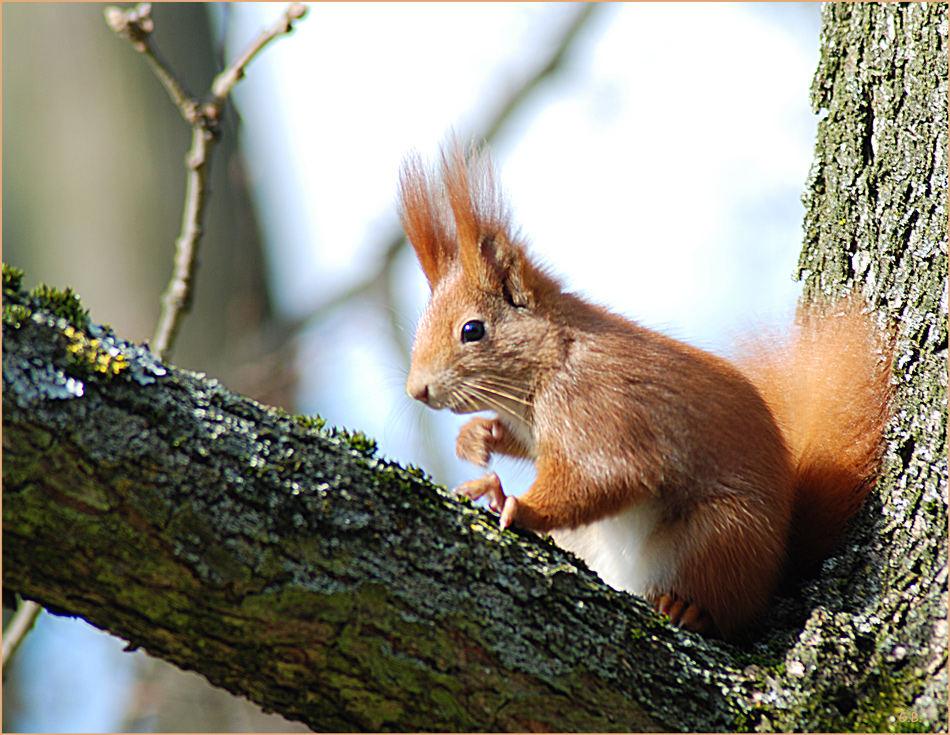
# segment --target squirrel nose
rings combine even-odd
[[[406,391],[410,398],[417,400],[428,405],[429,399],[429,390],[428,383],[423,380],[414,379],[411,375],[407,382]]]

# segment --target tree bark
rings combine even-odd
[[[872,303],[896,325],[898,406],[887,436],[884,476],[864,511],[818,576],[782,593],[763,627],[739,645],[726,645],[672,629],[636,598],[607,588],[575,558],[531,534],[497,530],[497,519],[434,488],[421,474],[378,457],[370,440],[292,418],[235,395],[211,379],[156,363],[143,351],[90,324],[72,299],[51,293],[25,295],[11,272],[4,275],[3,470],[4,586],[61,614],[77,615],[217,684],[318,730],[572,731],[945,729],[947,713],[946,214],[946,5],[826,5],[821,60],[812,93],[816,110],[825,108],[808,193],[802,266],[807,295],[862,284]]]
[[[805,675],[788,680],[796,694],[815,690],[823,695],[804,702],[804,722],[816,722],[830,701],[852,720],[856,730],[915,726],[945,731],[947,726],[947,174],[947,6],[943,4],[867,4],[831,3],[824,5],[821,58],[812,88],[813,111],[826,115],[819,125],[815,157],[806,192],[805,240],[799,274],[805,281],[805,297],[858,285],[896,331],[896,413],[888,433],[883,476],[847,543],[856,552],[827,563],[818,587],[829,608],[817,608],[786,659],[803,661]],[[814,658],[815,650],[836,648],[833,656]]]

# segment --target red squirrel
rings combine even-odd
[[[457,440],[457,456],[484,467],[495,453],[531,460],[538,470],[534,483],[521,497],[507,496],[494,472],[460,486],[455,492],[473,500],[486,495],[503,528],[513,524],[553,537],[558,544],[578,555],[610,585],[645,597],[677,626],[729,639],[744,629],[766,606],[782,575],[822,559],[875,482],[890,393],[890,362],[886,339],[856,297],[800,308],[798,338],[783,344],[770,341],[748,347],[738,365],[649,329],[563,290],[557,279],[532,261],[516,231],[486,156],[467,156],[457,145],[443,153],[441,171],[428,172],[417,155],[406,160],[400,175],[400,218],[431,288],[430,302],[418,325],[406,393],[434,409],[448,408],[455,413],[494,411],[495,418],[475,417],[463,426]]]

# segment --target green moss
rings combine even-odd
[[[360,431],[354,431],[343,428],[333,427],[328,427],[326,420],[318,415],[310,416],[298,414],[293,416],[293,420],[302,427],[309,430],[316,430],[329,437],[343,442],[353,449],[367,457],[373,457],[377,451],[377,442]]]
[[[2,263],[2,270],[3,292],[4,296],[18,294],[22,291],[22,280],[24,273],[22,270],[6,263]]]
[[[402,468],[407,475],[420,480],[426,481],[431,483],[432,477],[423,469],[411,464],[410,464]]]
[[[3,325],[15,329],[20,328],[21,324],[27,320],[32,315],[32,311],[27,307],[21,304],[11,304],[5,306],[3,310]]]
[[[343,428],[337,428],[335,427],[331,429],[330,434],[333,438],[341,440],[360,453],[368,457],[375,456],[377,449],[377,442],[360,431],[353,431]]]
[[[309,415],[298,414],[293,416],[293,420],[300,426],[309,430],[313,430],[322,431],[326,425],[326,421],[318,415],[309,416]]]
[[[859,707],[847,722],[839,723],[844,729],[839,731],[887,733],[916,732],[930,732],[931,728],[924,723],[918,713],[907,707],[908,701],[913,701],[913,697],[908,697],[908,690],[914,687],[913,681],[907,676],[896,678],[882,676],[878,682],[880,688],[877,693],[861,700]]]
[[[343,624],[352,619],[355,605],[354,598],[349,590],[341,589],[337,591],[321,593],[298,586],[284,586],[273,594],[249,595],[242,603],[242,609],[255,616],[259,609],[276,618],[296,617],[302,619],[316,621],[323,625],[334,625]]]
[[[80,297],[67,287],[64,292],[44,284],[40,284],[29,294],[36,308],[49,312],[58,318],[63,318],[77,330],[84,331],[88,329],[90,323],[88,311],[83,309]]]
[[[22,270],[4,263],[2,267],[3,291],[3,326],[17,329],[32,315],[32,309],[27,305],[23,303],[25,296],[22,291],[22,279],[24,274]]]

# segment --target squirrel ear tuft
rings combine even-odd
[[[514,305],[521,307],[535,305],[548,291],[560,291],[557,282],[531,263],[511,228],[509,211],[495,178],[487,151],[480,152],[473,146],[467,154],[457,140],[443,150],[441,174],[427,172],[418,154],[409,155],[401,169],[399,198],[402,223],[432,289],[452,269],[460,264],[464,275],[484,291],[502,295]]]
[[[457,257],[457,247],[455,243],[454,228],[446,219],[448,206],[440,192],[427,177],[426,170],[418,154],[413,153],[405,161],[400,173],[399,203],[400,217],[407,236],[414,249],[431,289],[441,280]]]
[[[462,270],[484,290],[496,293],[505,293],[517,306],[527,306],[530,300],[525,274],[530,265],[522,248],[510,240],[510,216],[500,188],[497,184],[487,151],[478,152],[473,146],[468,156],[456,142],[450,152],[443,154],[443,177],[455,224]]]

